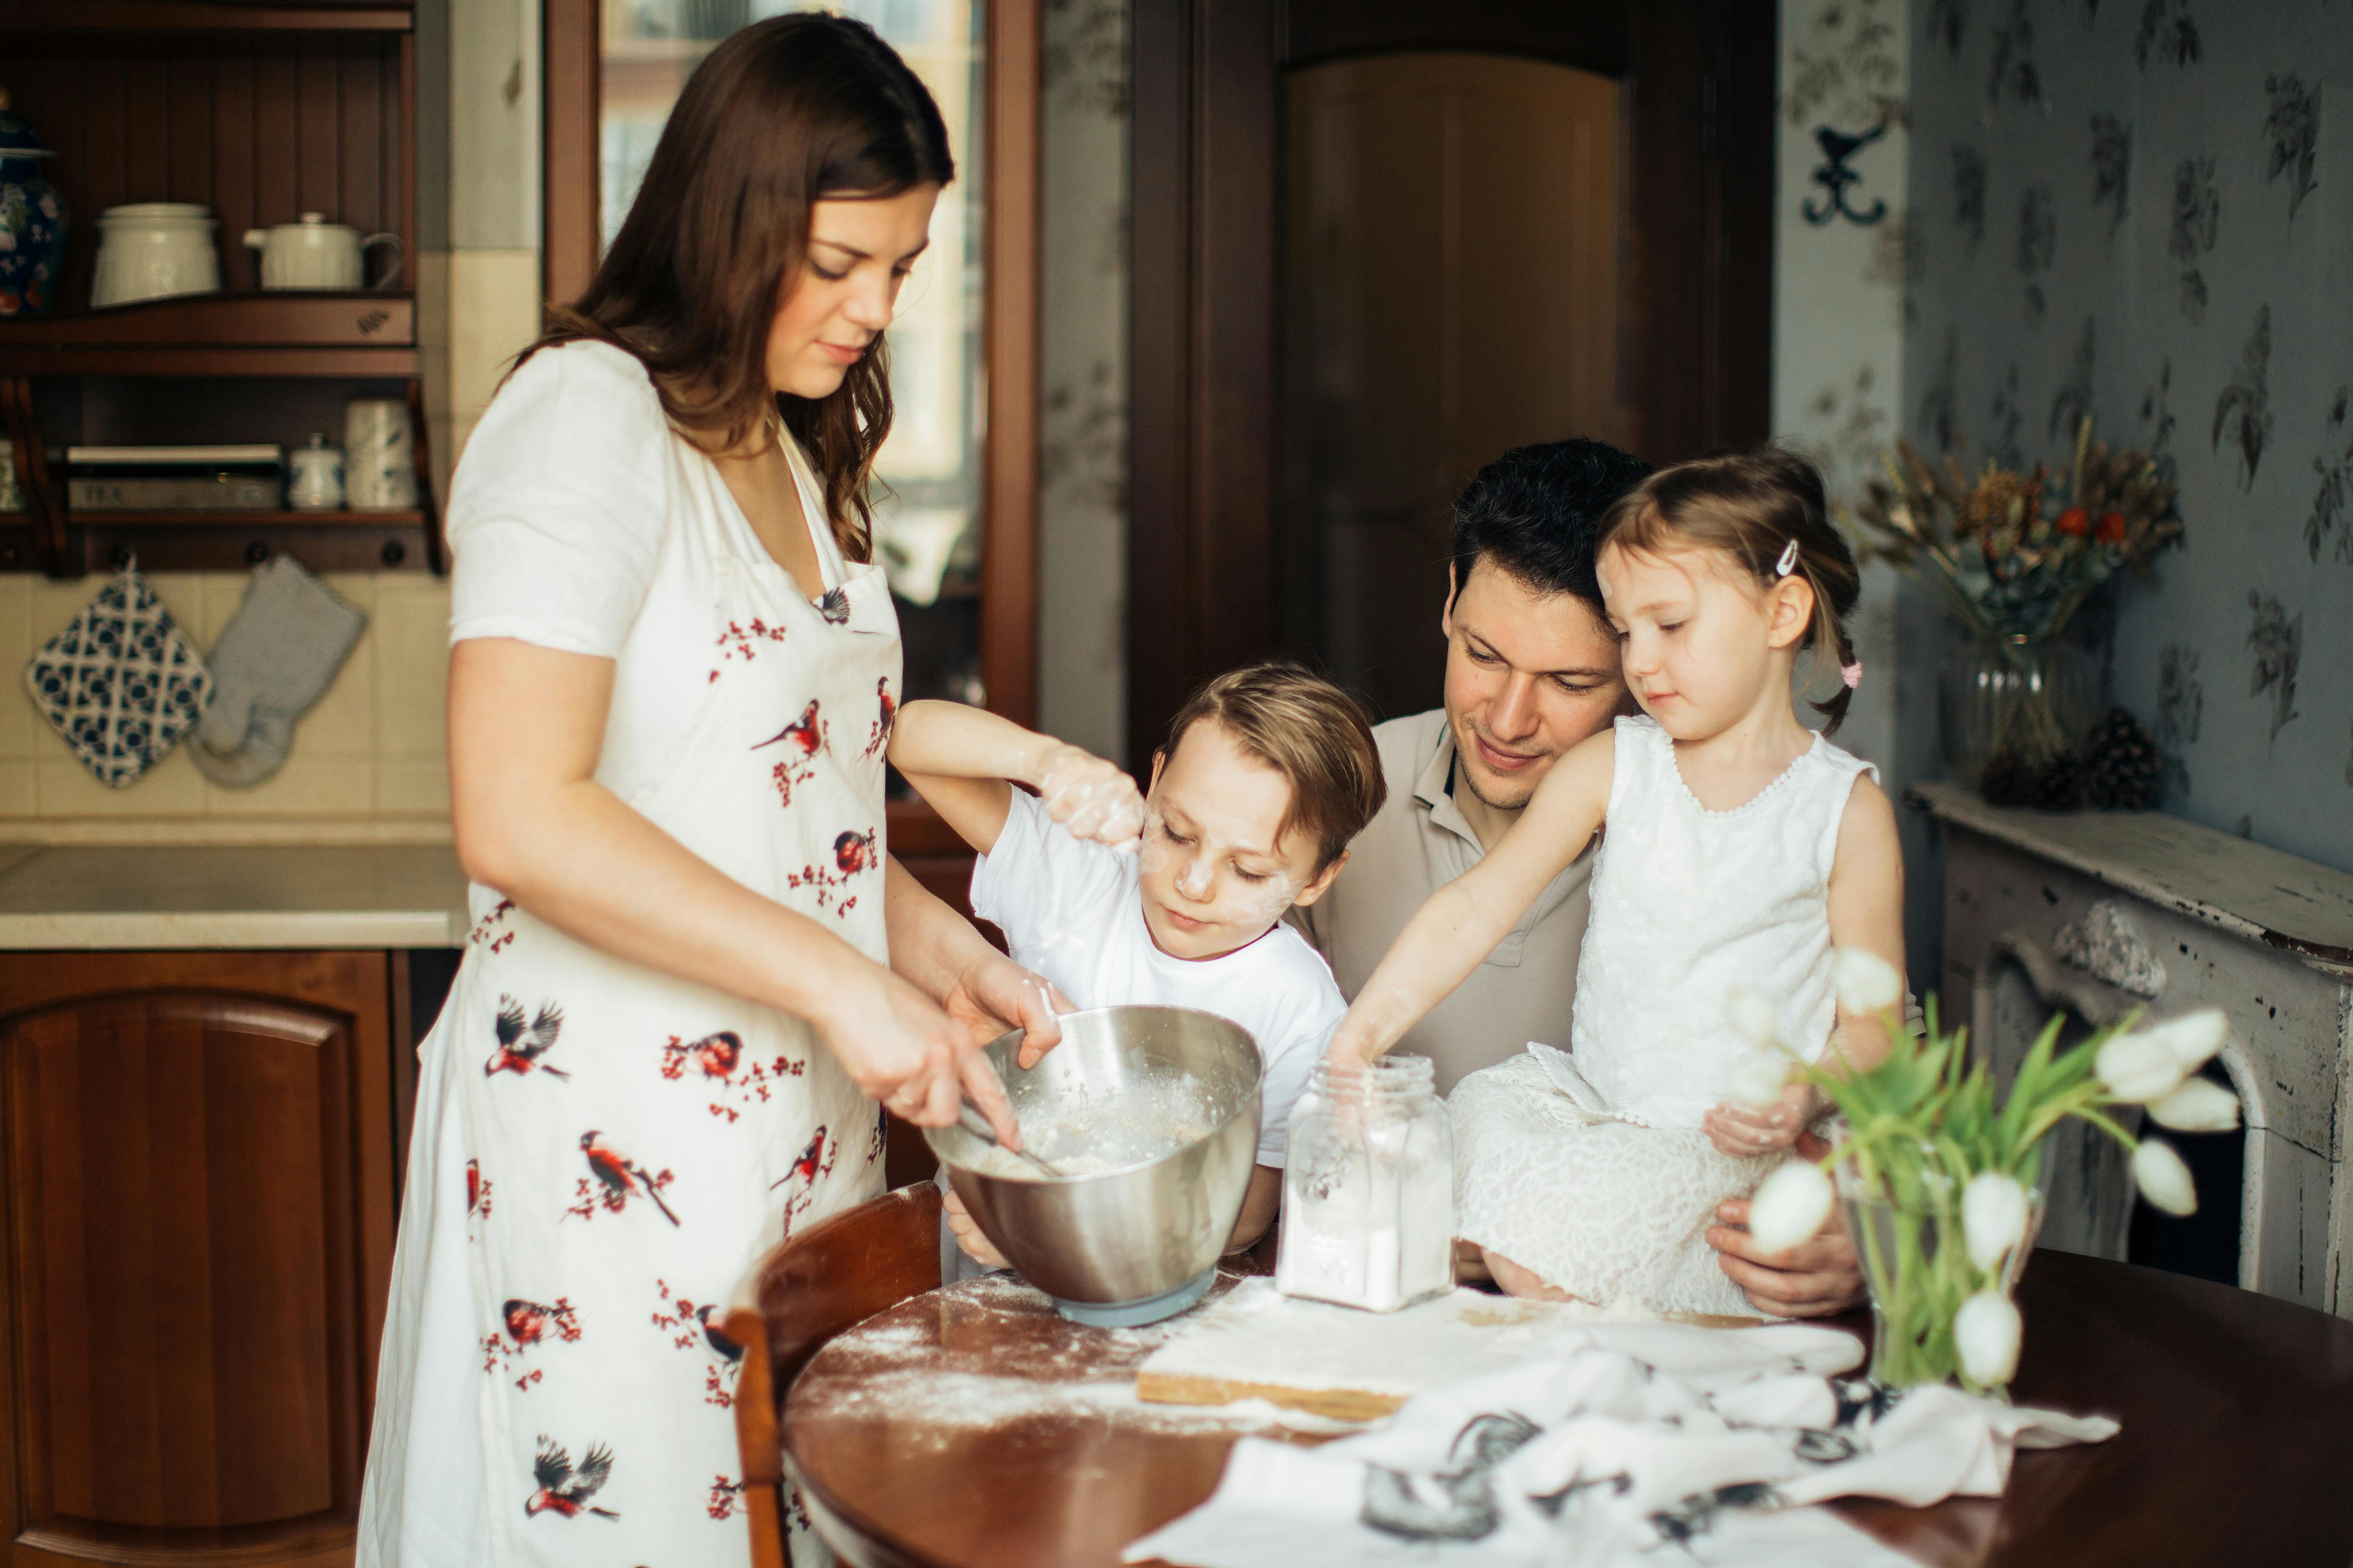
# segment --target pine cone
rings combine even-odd
[[[2035,805],[2042,811],[2059,813],[2083,810],[2085,795],[2084,767],[2073,752],[2062,753],[2043,769],[2036,782]]]
[[[2125,709],[2113,708],[2092,734],[2084,776],[2085,794],[2092,806],[2105,810],[2147,810],[2156,808],[2160,795],[2165,757],[2147,730]]]
[[[2039,794],[2039,773],[2033,765],[2015,752],[2005,751],[1988,760],[1980,777],[1979,791],[1989,804],[1999,806],[2025,806],[2036,804]]]

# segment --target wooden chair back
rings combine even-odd
[[[783,1526],[785,1468],[781,1439],[781,1412],[793,1380],[829,1339],[861,1321],[940,1284],[941,1194],[934,1184],[924,1182],[894,1191],[824,1221],[775,1248],[756,1268],[756,1308],[736,1308],[726,1316],[723,1331],[745,1350],[733,1398],[744,1514],[751,1533],[754,1568],[787,1568],[790,1561]]]

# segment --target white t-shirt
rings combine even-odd
[[[1082,1009],[1126,1004],[1187,1006],[1223,1016],[1248,1030],[1260,1048],[1263,1069],[1258,1164],[1280,1168],[1285,1163],[1288,1118],[1345,1005],[1327,964],[1294,929],[1280,921],[1260,939],[1219,958],[1191,962],[1166,955],[1153,941],[1143,914],[1138,858],[1075,837],[1050,818],[1041,802],[1017,789],[995,849],[978,860],[970,887],[975,911],[1004,931],[1014,958],[1047,977]]]
[[[685,736],[710,678],[717,573],[683,526],[689,487],[714,491],[724,522],[742,531],[736,545],[754,561],[767,554],[723,486],[687,468],[711,462],[675,437],[642,362],[608,343],[578,342],[537,352],[501,387],[470,436],[452,483],[446,525],[453,554],[450,641],[500,637],[617,661],[597,780],[627,801],[650,780]],[[827,515],[805,458],[788,437],[784,442],[807,518]]]

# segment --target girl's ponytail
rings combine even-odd
[[[1828,720],[1823,733],[1835,734],[1848,710],[1862,670],[1846,622],[1860,599],[1860,574],[1851,545],[1829,520],[1823,480],[1814,465],[1794,453],[1769,447],[1713,455],[1658,470],[1617,502],[1602,521],[1600,545],[1647,553],[1694,547],[1717,551],[1742,563],[1760,584],[1768,586],[1786,574],[1802,574],[1814,592],[1813,621],[1799,647],[1837,660],[1842,684],[1830,699],[1811,705]]]

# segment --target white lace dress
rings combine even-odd
[[[1780,1003],[1782,1037],[1816,1057],[1836,1022],[1826,896],[1841,820],[1855,778],[1874,769],[1820,738],[1758,795],[1729,812],[1705,810],[1684,785],[1669,737],[1648,717],[1616,721],[1616,756],[1605,837],[1592,877],[1592,914],[1580,963],[1570,1053],[1532,1043],[1527,1054],[1464,1079],[1449,1098],[1456,1136],[1459,1233],[1580,1299],[1608,1305],[1624,1299],[1674,1311],[1752,1313],[1704,1238],[1720,1201],[1746,1195],[1779,1157],[1743,1159],[1721,1154],[1699,1127],[1704,1112],[1721,1100],[1725,1067],[1750,1047],[1729,1027],[1725,999],[1731,985],[1749,985]]]

